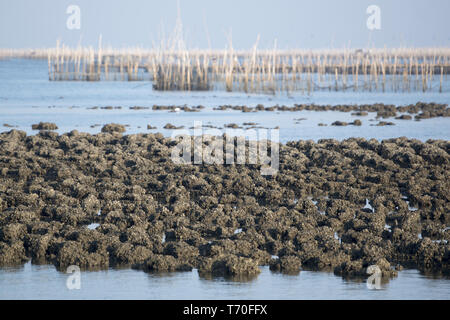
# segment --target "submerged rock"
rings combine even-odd
[[[367,116],[368,114],[368,112],[364,111],[360,111],[352,113],[351,114],[351,115],[356,116]]]
[[[331,124],[333,126],[346,126],[349,124],[346,122],[340,121],[336,121]]]
[[[185,127],[183,126],[177,126],[170,124],[172,123],[168,123],[162,128],[167,129],[181,129]]]
[[[37,124],[33,124],[32,127],[33,130],[57,130],[58,128],[58,126],[56,124],[47,122],[40,122]]]
[[[392,122],[390,122],[384,121],[380,121],[377,125],[376,123],[376,126],[391,126],[396,124]]]
[[[394,119],[403,120],[411,120],[412,118],[412,116],[410,115],[402,115],[397,117]]]
[[[237,128],[241,128],[240,126],[234,123],[229,123],[231,124],[225,124],[224,127],[227,128],[231,128],[235,129]]]
[[[124,125],[117,124],[113,123],[109,124],[107,124],[102,127],[101,132],[110,133],[122,133],[126,131],[126,129]]]

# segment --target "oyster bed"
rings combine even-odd
[[[450,200],[449,160],[450,142],[443,140],[430,140],[426,142],[404,138],[391,139],[382,141],[353,138],[342,141],[323,139],[316,142],[302,140],[280,145],[280,169],[275,176],[261,176],[259,165],[179,165],[172,162],[170,156],[175,142],[161,134],[141,134],[123,135],[118,125],[110,125],[103,132],[95,135],[73,131],[61,135],[47,130],[28,137],[25,132],[14,130],[0,134],[0,265],[22,264],[31,258],[34,263],[51,263],[61,270],[72,264],[85,269],[97,269],[128,266],[146,271],[177,271],[197,269],[204,274],[232,276],[250,276],[258,274],[260,265],[268,265],[275,271],[294,273],[301,269],[316,270],[332,270],[342,276],[364,276],[369,265],[377,264],[385,277],[393,277],[401,267],[413,267],[425,272],[450,274]]]

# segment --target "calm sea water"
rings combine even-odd
[[[243,113],[239,111],[215,111],[211,108],[221,105],[240,105],[255,106],[260,103],[266,106],[308,103],[323,104],[365,104],[382,102],[388,104],[403,105],[422,101],[427,102],[450,103],[450,92],[412,92],[408,93],[352,92],[315,92],[310,96],[297,93],[291,95],[281,94],[274,96],[239,93],[213,92],[153,92],[151,82],[52,82],[48,81],[47,62],[40,60],[17,60],[0,60],[0,131],[9,131],[9,127],[2,127],[5,123],[32,134],[31,125],[40,121],[49,121],[58,124],[60,134],[75,129],[82,132],[98,133],[104,124],[114,122],[129,125],[126,133],[151,132],[161,132],[167,136],[171,135],[174,131],[162,129],[165,124],[171,123],[177,126],[193,127],[195,121],[222,128],[225,124],[234,123],[241,125],[245,122],[255,122],[266,128],[280,127],[280,140],[284,142],[292,140],[307,139],[334,138],[340,140],[351,137],[358,137],[382,139],[403,136],[422,140],[433,139],[450,139],[449,119],[436,118],[419,121],[410,121],[389,119],[395,126],[376,127],[375,112],[365,117],[355,117],[346,112],[316,112],[312,111],[290,112],[269,112]],[[193,106],[202,105],[206,107],[202,112],[196,113],[143,110],[130,110],[129,107],[136,106],[152,107],[154,104],[159,105]],[[333,127],[329,125],[337,120],[351,122],[357,118],[362,121],[362,126]],[[100,109],[94,110],[86,109],[95,106],[121,106],[122,109],[108,110]],[[156,126],[158,130],[147,130],[147,124]],[[446,81],[445,88],[450,88],[450,81]],[[328,125],[319,127],[320,122]],[[299,117],[307,120],[297,121]]]
[[[220,127],[228,123],[255,122],[267,128],[280,127],[280,140],[284,142],[289,140],[330,138],[343,139],[350,137],[360,137],[382,139],[403,136],[421,139],[450,139],[450,119],[442,118],[415,121],[387,120],[395,122],[395,126],[375,127],[375,114],[360,118],[364,124],[360,127],[333,127],[328,125],[337,120],[350,122],[356,118],[347,113],[335,112],[270,112],[244,113],[236,111],[212,111],[213,107],[226,104],[254,106],[260,103],[269,106],[278,104],[291,106],[295,103],[338,104],[365,104],[378,102],[401,105],[419,102],[450,103],[450,93],[420,92],[403,93],[347,92],[316,92],[310,96],[300,94],[286,95],[249,95],[241,93],[207,92],[174,93],[153,91],[150,82],[48,82],[47,61],[14,59],[16,60],[0,60],[0,132],[9,130],[4,123],[33,135],[31,125],[40,121],[55,122],[59,127],[59,134],[75,129],[86,132],[95,133],[100,131],[101,125],[112,122],[128,124],[127,133],[148,132],[161,132],[169,137],[172,131],[161,129],[167,123],[192,127],[195,121]],[[330,273],[302,271],[299,275],[293,276],[272,273],[265,266],[259,276],[249,281],[236,281],[221,278],[209,279],[199,277],[197,271],[167,274],[148,274],[130,269],[89,272],[81,272],[81,290],[69,290],[65,284],[69,275],[58,271],[52,266],[39,266],[28,263],[21,268],[0,268],[0,299],[225,299],[450,299],[450,280],[442,278],[435,279],[422,275],[416,270],[400,271],[398,277],[383,285],[381,290],[369,290],[365,282],[347,281]],[[148,106],[161,105],[193,106],[204,105],[205,109],[199,113],[171,113],[166,111],[130,110],[131,106]],[[122,106],[121,110],[89,110],[89,106]],[[147,123],[156,126],[157,130],[147,130]],[[318,127],[318,123],[327,123],[327,127]],[[296,121],[299,117],[307,120]]]
[[[422,275],[416,270],[402,270],[397,277],[381,285],[381,290],[369,289],[364,281],[349,281],[325,272],[302,271],[299,275],[285,275],[278,273],[272,273],[267,267],[263,267],[260,276],[248,281],[235,281],[222,278],[206,279],[199,276],[197,271],[166,274],[150,274],[129,269],[88,272],[81,272],[80,279],[80,289],[68,289],[67,284],[70,274],[59,272],[52,266],[38,266],[28,263],[20,268],[9,268],[0,270],[0,299],[369,299],[450,299],[450,280],[442,279],[435,279]]]

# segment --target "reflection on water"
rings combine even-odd
[[[401,270],[397,277],[387,281],[382,281],[380,290],[369,290],[364,279],[344,279],[327,272],[301,271],[299,275],[289,275],[271,272],[268,267],[262,267],[262,271],[258,276],[251,279],[245,278],[226,279],[222,277],[200,276],[197,271],[170,273],[147,273],[130,269],[112,269],[100,271],[81,272],[81,290],[69,290],[65,285],[70,274],[59,272],[51,265],[32,265],[30,262],[21,267],[7,268],[0,269],[0,299],[450,299],[450,279],[421,275],[417,270]]]

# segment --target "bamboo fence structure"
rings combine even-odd
[[[298,49],[294,50],[280,50],[275,47],[269,50],[259,50],[256,44],[251,50],[234,50],[230,41],[225,50],[214,50],[186,49],[178,40],[169,45],[154,49],[132,48],[116,49],[109,47],[103,48],[100,40],[98,48],[78,46],[72,49],[57,42],[56,48],[18,50],[0,49],[0,59],[17,58],[48,59],[48,72],[50,81],[152,81],[154,90],[170,91],[177,90],[214,90],[241,91],[251,93],[270,93],[299,91],[309,93],[319,90],[342,91],[348,90],[361,91],[425,91],[435,90],[442,92],[449,89],[445,85],[450,69],[450,48],[412,48],[353,50],[349,49],[311,50]]]

